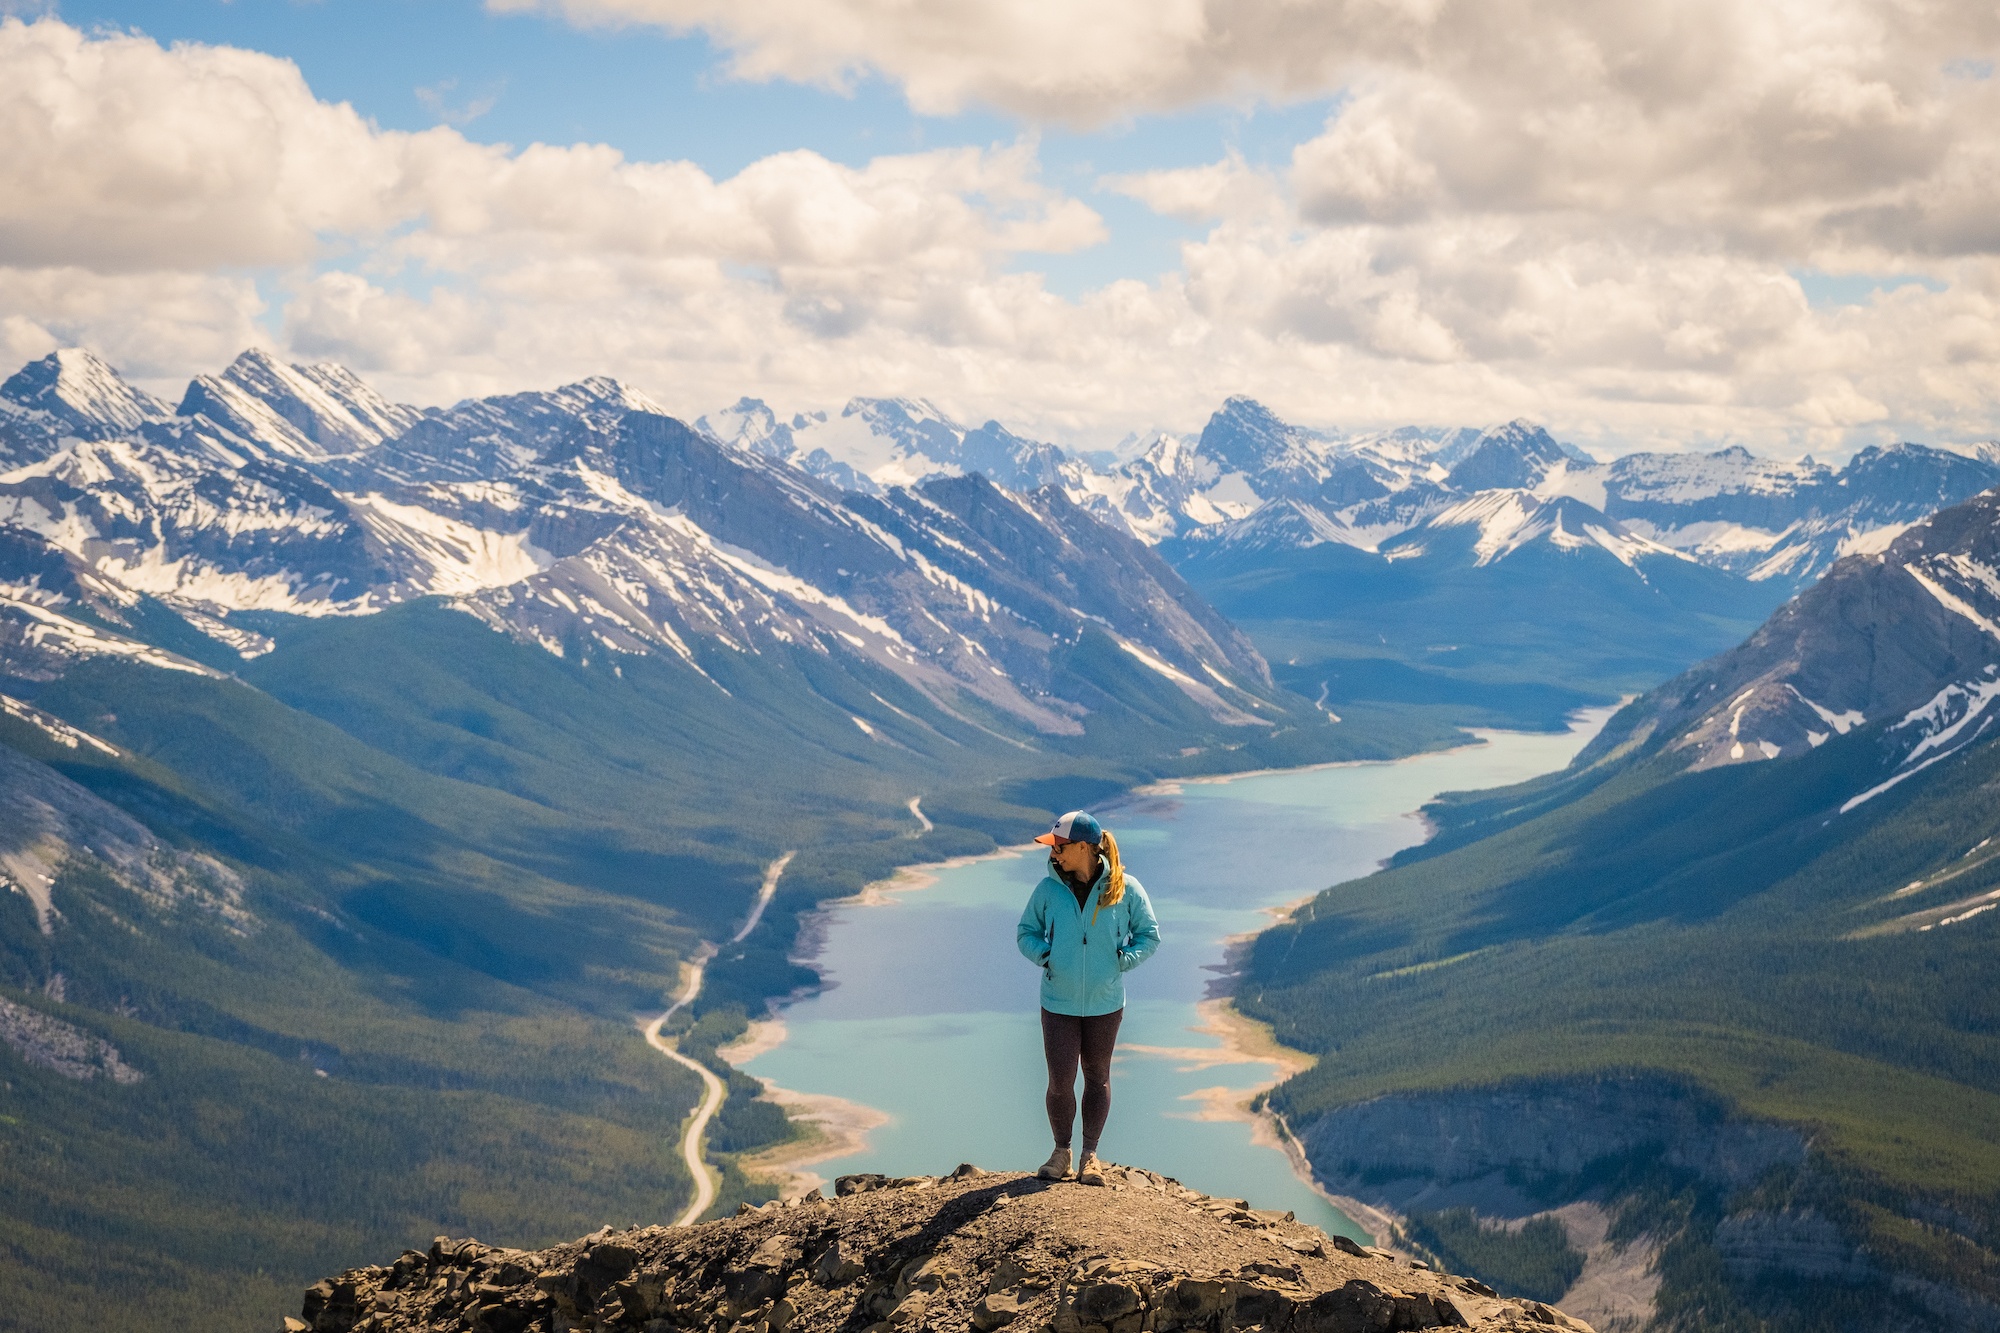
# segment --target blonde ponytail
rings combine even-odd
[[[1113,905],[1122,899],[1125,889],[1125,876],[1116,840],[1109,830],[1101,830],[1099,850],[1108,870],[1105,887],[1100,891],[1098,909]],[[1096,914],[1093,910],[1093,920]]]

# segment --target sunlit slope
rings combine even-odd
[[[1897,1180],[1930,1188],[2000,1190],[2000,1004],[1994,993],[1992,914],[1924,930],[2000,884],[2000,861],[1973,850],[2000,830],[2000,751],[1984,746],[1909,793],[1890,793],[1840,821],[1826,818],[1872,769],[1874,737],[1862,733],[1793,763],[1676,774],[1664,760],[1640,763],[1567,806],[1465,848],[1333,888],[1258,943],[1239,1003],[1275,1023],[1282,1039],[1328,1057],[1273,1098],[1296,1119],[1382,1091],[1644,1067],[1689,1076],[1754,1113],[1820,1126],[1827,1146]]]
[[[1330,1057],[1273,1098],[1299,1121],[1378,1091],[1636,1068],[1660,1069],[1710,1087],[1744,1111],[1814,1127],[1815,1150],[1900,1185],[1987,1197],[2000,1188],[2000,1018],[1993,961],[2000,882],[2000,748],[1990,743],[1988,704],[2000,694],[1999,500],[1989,494],[1915,527],[1882,555],[1845,560],[1744,643],[1632,703],[1568,772],[1509,790],[1447,798],[1431,810],[1440,838],[1385,872],[1330,889],[1255,945],[1240,1002],[1292,1042]]]
[[[450,1228],[559,1237],[689,1192],[669,1143],[695,1081],[632,1043],[621,1018],[599,1018],[495,974],[510,937],[519,969],[532,932],[504,917],[533,914],[537,894],[568,932],[540,920],[539,984],[605,994],[605,980],[587,971],[625,958],[638,970],[666,971],[693,936],[657,910],[620,908],[608,894],[488,867],[482,902],[455,950],[370,923],[347,904],[370,889],[442,893],[448,881],[413,850],[402,860],[343,854],[305,835],[310,817],[282,830],[141,755],[62,742],[47,718],[0,717],[0,851],[19,880],[46,866],[47,927],[31,894],[0,893],[0,990],[15,1048],[0,1052],[1,1286],[0,1327],[268,1328],[272,1310],[330,1253],[361,1254]],[[65,1075],[43,1063],[66,1039],[114,1045],[127,1077]],[[322,806],[350,775],[309,744],[294,753],[297,768],[317,771]],[[479,863],[460,853],[452,883],[469,894]]]
[[[73,1080],[0,1047],[0,1144],[5,1150],[1,1328],[75,1328],[268,1327],[275,1303],[329,1265],[463,1231],[524,1244],[679,1210],[688,1192],[672,1146],[695,1081],[636,1039],[630,1016],[660,1009],[693,950],[736,929],[770,860],[800,848],[759,931],[712,964],[702,998],[718,1031],[805,978],[788,958],[797,912],[908,862],[980,850],[1036,827],[1075,792],[1109,790],[1158,773],[1387,753],[1450,738],[1448,729],[1332,722],[1307,702],[1272,691],[1267,726],[1226,723],[1109,635],[1086,630],[1049,653],[1054,687],[1097,704],[1074,733],[1050,738],[970,699],[946,707],[861,656],[695,645],[692,657],[552,651],[433,598],[350,619],[246,618],[274,647],[252,658],[191,660],[192,631],[166,606],[90,591],[88,570],[45,588],[70,637],[37,656],[10,639],[0,801],[11,815],[58,792],[78,819],[31,838],[52,917],[23,894],[0,892],[0,1000],[83,1041],[108,1041],[140,1081]],[[137,868],[153,856],[190,857],[237,886],[236,918],[201,900],[152,902]],[[754,1147],[732,1097],[711,1146]],[[107,870],[104,828],[149,851]]]

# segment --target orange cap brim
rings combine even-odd
[[[1032,841],[1039,844],[1049,846],[1054,846],[1063,840],[1058,839],[1054,833],[1047,833],[1036,838]]]

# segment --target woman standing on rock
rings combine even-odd
[[[1042,1032],[1049,1077],[1045,1102],[1056,1147],[1036,1175],[1045,1180],[1061,1180],[1070,1173],[1072,1128],[1077,1109],[1074,1087],[1080,1063],[1084,1077],[1082,1157],[1076,1172],[1079,1182],[1096,1185],[1105,1183],[1095,1151],[1110,1107],[1110,1068],[1125,999],[1122,975],[1154,953],[1160,942],[1156,920],[1144,888],[1123,869],[1115,839],[1090,813],[1075,811],[1062,815],[1037,842],[1050,846],[1049,873],[1036,885],[1016,930],[1020,952],[1044,971],[1040,991]]]

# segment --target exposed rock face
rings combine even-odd
[[[1517,420],[1488,433],[1481,443],[1452,469],[1447,481],[1454,489],[1469,492],[1500,488],[1534,488],[1553,469],[1564,465],[1568,456],[1543,428]]]
[[[1563,1226],[1572,1246],[1585,1256],[1584,1270],[1558,1303],[1564,1311],[1609,1329],[1636,1329],[1650,1320],[1661,1279],[1655,1265],[1658,1237],[1617,1245],[1608,1240],[1610,1216],[1600,1195],[1551,1209],[1549,1198],[1523,1189],[1523,1180],[1581,1176],[1592,1166],[1634,1153],[1656,1153],[1663,1164],[1696,1175],[1725,1194],[1738,1192],[1781,1164],[1798,1165],[1807,1157],[1804,1137],[1788,1126],[1733,1117],[1716,1101],[1664,1078],[1633,1076],[1581,1080],[1524,1082],[1507,1086],[1384,1096],[1329,1112],[1297,1129],[1320,1182],[1341,1198],[1349,1215],[1379,1218],[1381,1227],[1400,1226],[1408,1213],[1470,1207],[1491,1225],[1517,1225],[1533,1217],[1552,1217]],[[1757,1247],[1756,1222],[1744,1230],[1746,1260]],[[1777,1257],[1772,1270],[1790,1272]]]
[[[1041,1333],[1221,1333],[1256,1328],[1268,1333],[1354,1333],[1433,1328],[1587,1330],[1588,1326],[1533,1301],[1504,1299],[1477,1282],[1440,1274],[1267,1212],[1208,1197],[1146,1172],[1114,1167],[1104,1190],[967,1167],[946,1178],[842,1177],[837,1200],[811,1198],[689,1228],[610,1230],[533,1254],[447,1238],[385,1266],[353,1270],[310,1288],[291,1333],[385,1333],[389,1330],[623,1330],[758,1333],[955,1333],[1015,1326]]]
[[[1806,1144],[1797,1131],[1775,1124],[1727,1118],[1714,1102],[1664,1080],[1633,1077],[1390,1096],[1373,1099],[1323,1115],[1298,1131],[1321,1179],[1351,1186],[1343,1177],[1365,1173],[1376,1182],[1406,1176],[1412,1185],[1476,1180],[1509,1170],[1573,1176],[1592,1163],[1642,1148],[1658,1148],[1668,1164],[1732,1188],[1747,1186],[1775,1164],[1803,1162]],[[1425,1198],[1421,1206],[1440,1207],[1475,1201]],[[1412,1201],[1392,1192],[1380,1200],[1401,1209]]]
[[[0,384],[0,397],[36,412],[47,413],[60,423],[62,433],[86,439],[102,438],[121,431],[128,431],[168,414],[167,406],[125,382],[115,369],[87,350],[72,348],[57,351],[25,366]]]
[[[1945,1328],[1989,1333],[2000,1328],[2000,1307],[1983,1294],[1885,1268],[1874,1256],[1845,1237],[1833,1220],[1810,1208],[1735,1213],[1717,1224],[1714,1246],[1731,1274],[1742,1279],[1768,1276],[1825,1287],[1877,1283],[1887,1285],[1901,1301],[1925,1310]]]
[[[256,920],[243,904],[244,884],[236,873],[212,857],[169,847],[135,818],[55,770],[0,743],[0,892],[20,892],[32,902],[42,934],[50,934],[58,914],[51,899],[51,887],[72,860],[103,872],[162,915],[186,906],[217,918],[225,928],[241,935],[255,928]],[[9,696],[0,693],[0,714],[39,729],[54,745],[115,751],[105,742]]]
[[[12,1047],[24,1060],[76,1081],[89,1081],[101,1075],[118,1084],[139,1083],[145,1075],[125,1063],[114,1045],[77,1027],[36,1010],[0,997],[0,1042]]]
[[[1716,1227],[1715,1246],[1731,1272],[1742,1277],[1774,1272],[1818,1281],[1859,1282],[1881,1277],[1881,1272],[1844,1237],[1834,1222],[1811,1209],[1777,1212],[1745,1212],[1727,1217]]]
[[[1578,758],[1584,765],[1626,743],[1664,745],[1698,768],[1800,755],[1855,727],[1888,720],[1885,745],[1909,773],[1990,734],[1986,708],[2000,688],[2000,491],[1984,493],[1911,527],[1879,554],[1849,556],[1835,565],[1826,577],[1775,613],[1749,640],[1654,689],[1614,719]]]

